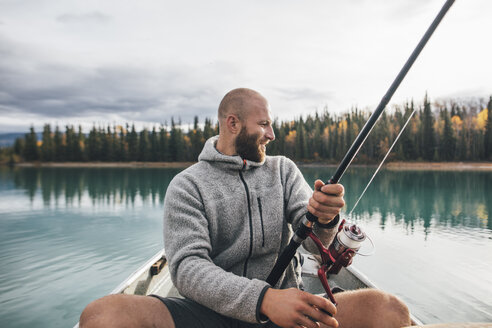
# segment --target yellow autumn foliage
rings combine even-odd
[[[288,143],[294,143],[296,138],[297,132],[296,134],[296,130],[292,130],[288,132],[290,133],[285,137],[285,141]]]
[[[458,115],[454,115],[451,119],[452,125],[457,129],[461,129],[462,125],[463,125],[463,121],[461,119]]]
[[[348,124],[346,120],[343,120],[339,122],[339,128],[343,130],[341,131],[346,131],[348,127]]]
[[[480,130],[485,130],[485,128],[487,121],[488,115],[488,111],[487,109],[483,109],[482,111],[477,114],[477,125]]]

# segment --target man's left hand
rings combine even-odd
[[[314,186],[314,192],[308,203],[308,211],[312,214],[316,216],[321,224],[327,224],[337,215],[345,204],[343,197],[344,193],[344,187],[340,184],[325,184],[320,180],[316,180]]]

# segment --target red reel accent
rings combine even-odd
[[[327,280],[327,274],[338,274],[342,267],[348,267],[352,262],[352,260],[355,255],[355,251],[351,249],[346,249],[342,254],[338,254],[334,247],[332,243],[329,248],[326,248],[318,237],[311,231],[308,235],[313,241],[316,245],[319,251],[321,258],[321,264],[318,270],[318,276],[325,291],[330,300],[336,305],[337,304]],[[343,219],[338,229],[339,233],[343,228],[345,221]]]

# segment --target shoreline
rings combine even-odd
[[[196,162],[48,162],[44,163],[40,162],[26,162],[24,163],[17,163],[13,165],[16,167],[43,167],[76,168],[187,168]],[[410,170],[451,171],[475,170],[492,171],[492,162],[391,162],[384,164],[383,169],[394,170]],[[295,162],[300,167],[337,167],[338,164],[318,162]],[[351,167],[376,167],[376,164],[352,164]]]

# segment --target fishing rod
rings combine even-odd
[[[340,223],[337,234],[329,248],[325,248],[322,243],[312,230],[315,223],[318,222],[318,218],[308,211],[296,230],[289,243],[278,258],[272,270],[266,280],[271,286],[275,286],[291,261],[302,242],[308,237],[314,241],[320,252],[322,260],[321,266],[318,271],[318,275],[325,290],[331,301],[336,304],[335,300],[328,285],[326,275],[329,273],[337,274],[342,266],[347,266],[351,264],[352,258],[357,252],[367,236],[359,227],[354,224],[350,226],[345,224],[345,219]],[[433,33],[455,0],[447,0],[437,15],[387,91],[383,98],[360,132],[342,160],[332,177],[325,184],[337,184],[352,161],[359,151],[364,142],[395,92]],[[340,219],[338,214],[328,225],[332,227],[336,226]]]

